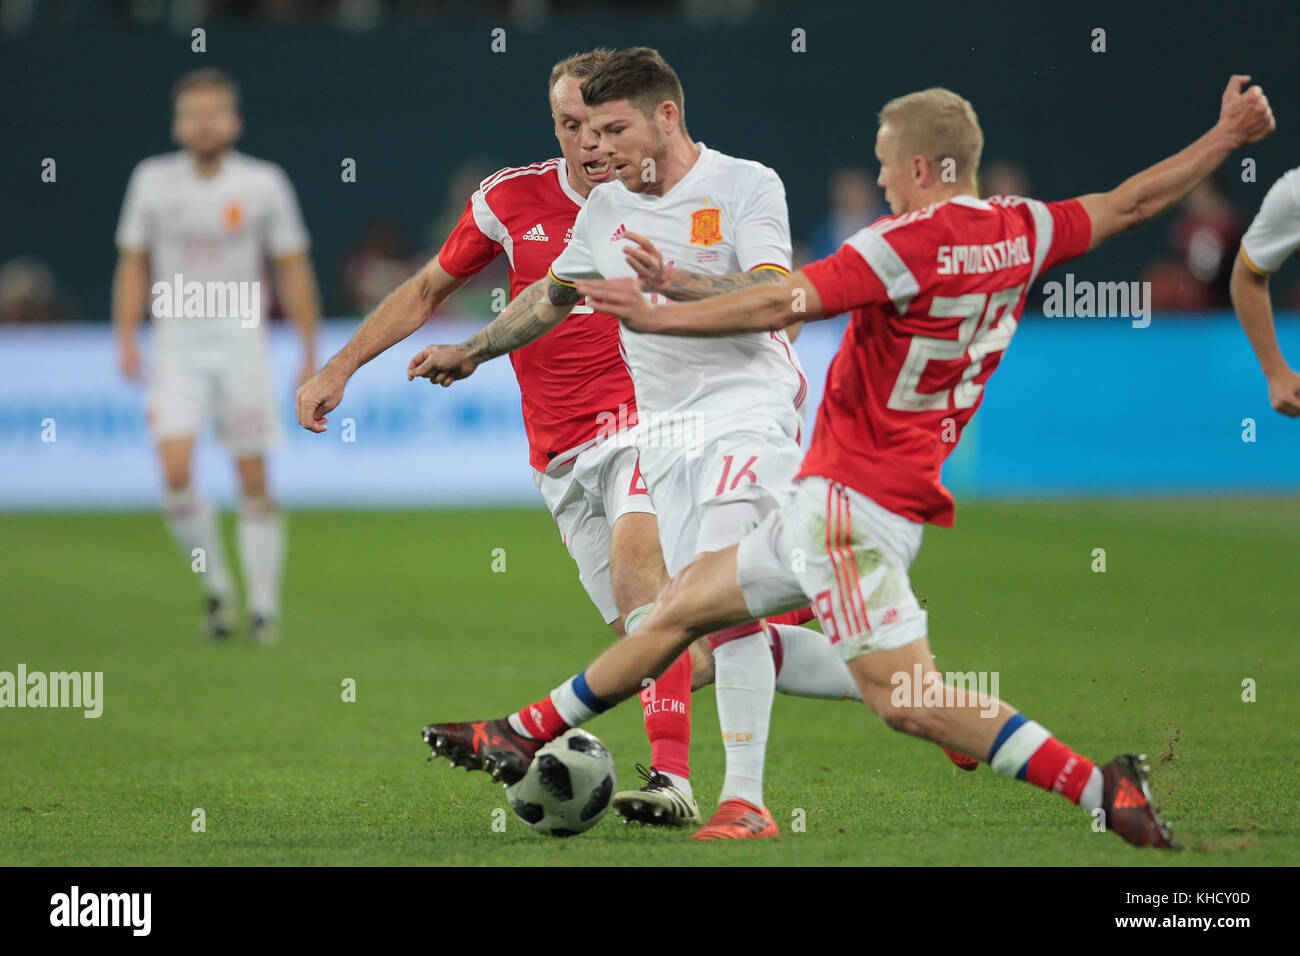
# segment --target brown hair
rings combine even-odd
[[[230,94],[236,107],[239,103],[239,89],[237,83],[227,74],[221,70],[213,68],[202,68],[187,73],[178,79],[172,90],[172,103],[174,107],[182,94],[190,89],[203,86],[221,88],[227,90]]]
[[[573,55],[554,64],[550,76],[548,88],[548,98],[559,80],[566,75],[581,79],[589,78],[614,52],[611,48],[599,47],[590,51]]]
[[[663,101],[673,101],[682,117],[682,129],[685,130],[684,113],[684,97],[681,84],[676,73],[656,50],[645,47],[634,47],[621,50],[608,57],[582,85],[583,98],[588,107],[626,98],[648,117]]]
[[[983,147],[983,135],[974,108],[965,98],[947,89],[936,87],[894,98],[885,105],[877,116],[881,125],[890,124],[898,149],[905,157],[921,155],[936,167],[949,157],[955,162],[958,180],[974,182]]]

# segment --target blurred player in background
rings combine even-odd
[[[1144,759],[1129,753],[1097,765],[995,696],[947,687],[932,674],[926,614],[913,595],[908,572],[919,550],[924,523],[952,526],[954,501],[941,482],[941,466],[980,404],[985,387],[1014,335],[1029,287],[1043,273],[1156,216],[1185,196],[1235,149],[1268,136],[1276,124],[1261,88],[1241,89],[1250,77],[1233,76],[1222,96],[1219,120],[1211,130],[1180,152],[1107,191],[1051,204],[1009,195],[980,200],[974,181],[984,137],[971,104],[948,90],[930,89],[890,101],[881,112],[876,144],[880,184],[893,213],[854,235],[834,254],[775,284],[747,287],[698,303],[650,306],[635,278],[578,283],[578,291],[643,335],[666,334],[711,337],[764,333],[852,309],[843,342],[830,368],[811,446],[797,477],[797,494],[733,547],[701,555],[665,589],[646,624],[546,697],[556,718],[525,745],[491,730],[504,721],[432,724],[423,730],[435,753],[517,780],[542,744],[627,698],[698,636],[811,601],[824,628],[848,664],[869,706],[892,728],[985,759],[995,772],[1064,796],[1132,845],[1177,848],[1152,805]],[[799,549],[807,562],[793,567],[789,556]]]
[[[612,316],[596,313],[573,297],[559,313],[569,321],[510,355],[520,389],[534,478],[577,567],[584,589],[617,637],[635,629],[668,579],[661,552],[656,511],[640,472],[637,448],[619,434],[638,419],[632,380],[620,352],[618,323]],[[359,367],[420,328],[452,293],[504,252],[509,259],[513,313],[570,241],[576,219],[593,188],[616,177],[590,128],[580,88],[613,51],[598,49],[555,63],[547,90],[561,157],[499,171],[481,182],[439,253],[367,318],[349,343],[298,391],[298,423],[315,433],[326,430],[327,415],[343,400],[346,383]],[[695,825],[701,818],[689,784],[690,693],[713,678],[708,651],[696,648],[694,661],[684,653],[642,698],[646,730],[651,746],[651,767],[635,800],[616,804],[619,812],[647,823],[676,826]],[[783,622],[768,622],[764,653],[780,662],[782,692],[839,699],[855,696],[857,690],[821,635],[802,627],[782,636]]]
[[[1231,295],[1234,308],[1260,363],[1268,384],[1270,403],[1275,410],[1290,417],[1300,416],[1300,375],[1289,366],[1281,352],[1276,336],[1269,290],[1269,279],[1300,247],[1300,166],[1285,173],[1269,190],[1258,213],[1243,238],[1231,278]]]
[[[201,574],[207,600],[205,628],[210,638],[227,638],[235,628],[237,599],[215,509],[192,488],[191,469],[195,439],[208,416],[214,418],[218,437],[235,458],[241,492],[237,538],[247,600],[248,630],[254,641],[271,644],[277,639],[286,533],[284,521],[268,492],[265,452],[282,437],[273,395],[262,289],[265,260],[271,259],[281,302],[302,336],[301,382],[314,370],[318,296],[308,252],[308,238],[291,184],[280,166],[232,150],[242,129],[236,84],[220,70],[202,69],[183,76],[175,86],[172,134],[182,149],[139,162],[129,182],[116,235],[119,257],[114,277],[112,309],[123,373],[131,382],[143,379],[136,332],[148,305],[154,318],[152,366],[148,369],[147,417],[160,457],[166,486],[163,507],[166,522],[181,551]]]

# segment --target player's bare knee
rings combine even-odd
[[[897,704],[886,699],[883,703],[873,702],[873,708],[888,728],[913,736],[929,738],[931,730],[925,708],[909,705]]]
[[[164,479],[169,491],[176,492],[184,491],[190,486],[191,478],[191,471],[188,459],[173,455],[164,457],[163,469]]]
[[[275,505],[266,494],[256,495],[245,493],[241,500],[241,513],[250,518],[268,518],[274,515],[276,511]]]
[[[616,551],[611,550],[611,580],[614,599],[619,608],[632,609],[655,602],[668,580],[656,539],[653,543],[653,550],[623,545]]]
[[[615,573],[612,587],[615,604],[624,615],[638,608],[655,603],[662,588],[662,582],[651,582],[635,578],[621,580]]]
[[[267,490],[265,465],[261,458],[250,457],[237,459],[237,468],[242,496],[245,502],[254,508],[274,509]]]

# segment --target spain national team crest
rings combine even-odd
[[[723,238],[720,228],[720,208],[705,208],[695,211],[691,216],[691,231],[690,244],[708,246],[721,242]]]
[[[223,216],[224,224],[227,230],[232,232],[237,231],[242,227],[244,220],[244,212],[242,206],[236,201],[231,201],[225,207],[223,211]]]

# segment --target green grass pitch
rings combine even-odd
[[[541,695],[595,656],[609,640],[544,510],[292,514],[283,642],[276,648],[209,644],[197,637],[198,590],[155,514],[0,516],[0,587],[4,617],[0,669],[104,671],[104,710],[98,720],[70,710],[0,709],[0,864],[89,865],[1008,864],[1068,865],[1293,864],[1300,862],[1295,761],[1300,749],[1299,589],[1295,577],[1300,500],[1234,499],[961,503],[955,530],[929,530],[912,578],[929,605],[932,641],[941,669],[998,671],[1002,696],[1080,751],[1102,760],[1131,749],[1151,755],[1156,795],[1190,852],[1164,855],[1131,849],[1064,801],[989,772],[957,773],[936,748],[889,731],[857,704],[776,698],[768,759],[767,796],[782,837],[724,845],[691,843],[685,833],[633,828],[610,816],[591,832],[568,841],[538,837],[506,809],[504,833],[493,827],[505,795],[484,776],[429,763],[418,729],[428,721],[501,715]],[[723,759],[711,689],[694,695],[693,777],[706,816],[716,801]],[[634,702],[588,725],[611,748],[624,786],[649,755]],[[1105,548],[1106,571],[1092,571],[1095,548]],[[496,547],[505,551],[505,573],[491,570]],[[346,678],[355,680],[356,702],[342,700]],[[1254,681],[1256,701],[1242,701],[1245,679]],[[201,807],[207,830],[191,827]]]

